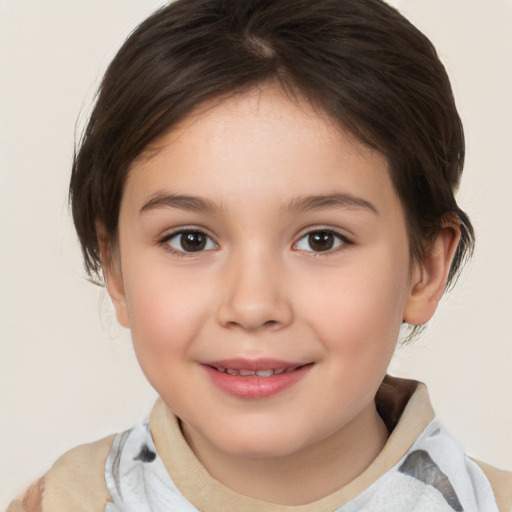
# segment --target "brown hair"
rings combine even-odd
[[[199,105],[214,98],[243,92],[262,84],[271,83],[289,93],[303,97],[361,140],[387,157],[393,182],[404,209],[412,257],[421,262],[431,243],[449,217],[459,219],[462,235],[450,272],[449,284],[474,246],[474,233],[468,218],[453,198],[462,173],[464,157],[464,135],[447,75],[430,41],[395,9],[380,0],[178,0],[154,13],[131,34],[110,65],[103,79],[93,111],[75,155],[70,186],[72,212],[89,276],[102,279],[97,226],[103,225],[108,241],[116,240],[119,211],[123,188],[130,165],[152,141],[173,127]]]

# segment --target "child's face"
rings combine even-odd
[[[126,183],[119,220],[120,271],[107,277],[120,322],[131,329],[136,353],[144,373],[169,407],[180,417],[191,444],[237,456],[269,457],[297,453],[325,440],[374,410],[373,398],[390,361],[413,287],[404,215],[388,173],[386,160],[304,104],[291,101],[272,89],[235,97],[201,111],[157,143],[159,149],[134,163]]]

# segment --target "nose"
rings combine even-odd
[[[227,266],[225,285],[220,293],[221,297],[217,313],[219,323],[224,327],[231,328],[238,328],[252,332],[266,330],[270,331],[279,330],[287,326],[292,322],[293,316],[292,306],[286,291],[286,281],[279,265],[273,262],[267,257],[259,257],[253,254],[230,261]]]

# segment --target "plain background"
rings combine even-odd
[[[103,292],[86,281],[67,206],[67,189],[77,116],[86,117],[99,77],[121,42],[139,21],[162,3],[156,0],[0,0],[0,332],[1,340],[0,369],[0,509],[67,449],[124,429],[149,411],[155,396],[137,366],[127,332],[117,326]],[[508,0],[394,0],[394,4],[433,40],[450,74],[467,135],[467,163],[459,200],[475,224],[478,240],[476,252],[454,291],[444,298],[427,332],[414,344],[399,350],[391,372],[427,382],[438,416],[473,456],[512,470],[512,336],[508,329],[512,311],[512,168],[510,154],[512,143],[512,2]]]

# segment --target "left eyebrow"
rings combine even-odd
[[[325,194],[305,196],[299,196],[283,206],[282,211],[296,214],[307,211],[334,208],[355,208],[367,210],[376,215],[380,215],[377,209],[371,202],[348,193],[334,193],[330,194]]]
[[[140,210],[140,214],[153,210],[161,208],[175,208],[189,211],[193,211],[203,213],[218,213],[222,208],[214,202],[204,198],[183,194],[175,194],[163,192],[157,192],[144,204]]]

